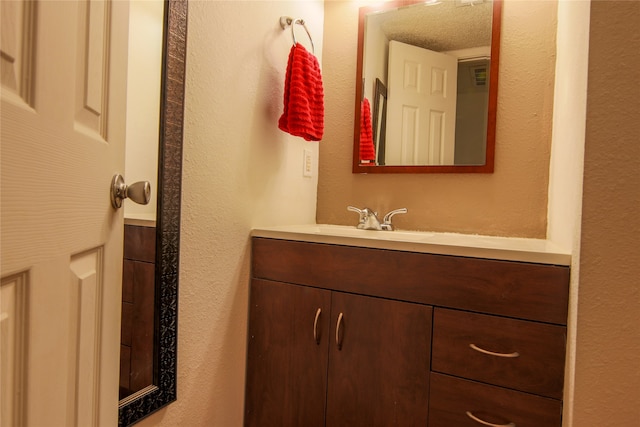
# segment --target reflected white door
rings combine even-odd
[[[122,213],[111,208],[109,188],[112,174],[123,171],[126,103],[126,58],[128,27],[128,3],[124,1],[1,1],[1,8],[1,92],[1,214],[2,340],[1,345],[2,403],[1,426],[117,426],[122,257]]]
[[[457,58],[455,57],[395,41],[389,43],[387,132],[385,161],[387,165],[453,165],[455,150],[455,126],[457,75]]]

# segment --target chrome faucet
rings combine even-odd
[[[409,211],[405,208],[395,209],[385,215],[381,224],[378,218],[377,213],[368,208],[361,209],[348,205],[347,210],[355,212],[359,214],[359,222],[356,227],[359,229],[368,230],[392,231],[394,229],[391,220],[394,215],[401,213],[406,213]]]
[[[394,228],[391,222],[392,217],[397,214],[403,214],[408,212],[408,208],[400,208],[391,211],[386,214],[383,219],[382,230],[385,230],[392,231]]]

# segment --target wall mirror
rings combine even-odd
[[[360,8],[359,15],[353,160],[352,173],[493,173],[501,16],[501,0],[442,0],[420,1],[389,1],[380,6]]]
[[[177,338],[177,310],[181,188],[184,88],[187,18],[187,0],[169,0],[164,2],[162,49],[162,70],[160,80],[160,102],[157,189],[157,208],[155,234],[155,265],[153,305],[153,342],[150,384],[123,395],[119,403],[119,426],[128,426],[176,400]]]

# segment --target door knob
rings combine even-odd
[[[151,184],[147,181],[142,181],[136,182],[128,186],[125,183],[123,177],[119,174],[115,174],[111,183],[111,204],[116,209],[120,208],[124,199],[128,198],[136,203],[144,205],[148,204],[150,200]]]

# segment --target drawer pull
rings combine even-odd
[[[472,349],[481,353],[493,356],[507,358],[516,358],[520,356],[521,355],[517,352],[507,353],[500,353],[494,352],[487,350],[481,348],[472,343],[468,345]]]
[[[321,315],[321,308],[318,308],[316,313],[315,316],[313,330],[313,334],[315,342],[319,345],[320,343],[320,335],[317,328],[318,326],[318,322]]]
[[[505,424],[496,424],[485,421],[477,417],[472,413],[470,411],[466,411],[466,415],[471,419],[476,422],[483,425],[491,427],[516,427],[516,424],[512,422]]]
[[[341,312],[338,317],[336,327],[336,335],[335,337],[338,350],[341,350],[342,344],[342,336],[341,332],[342,326],[343,317],[343,313]]]

